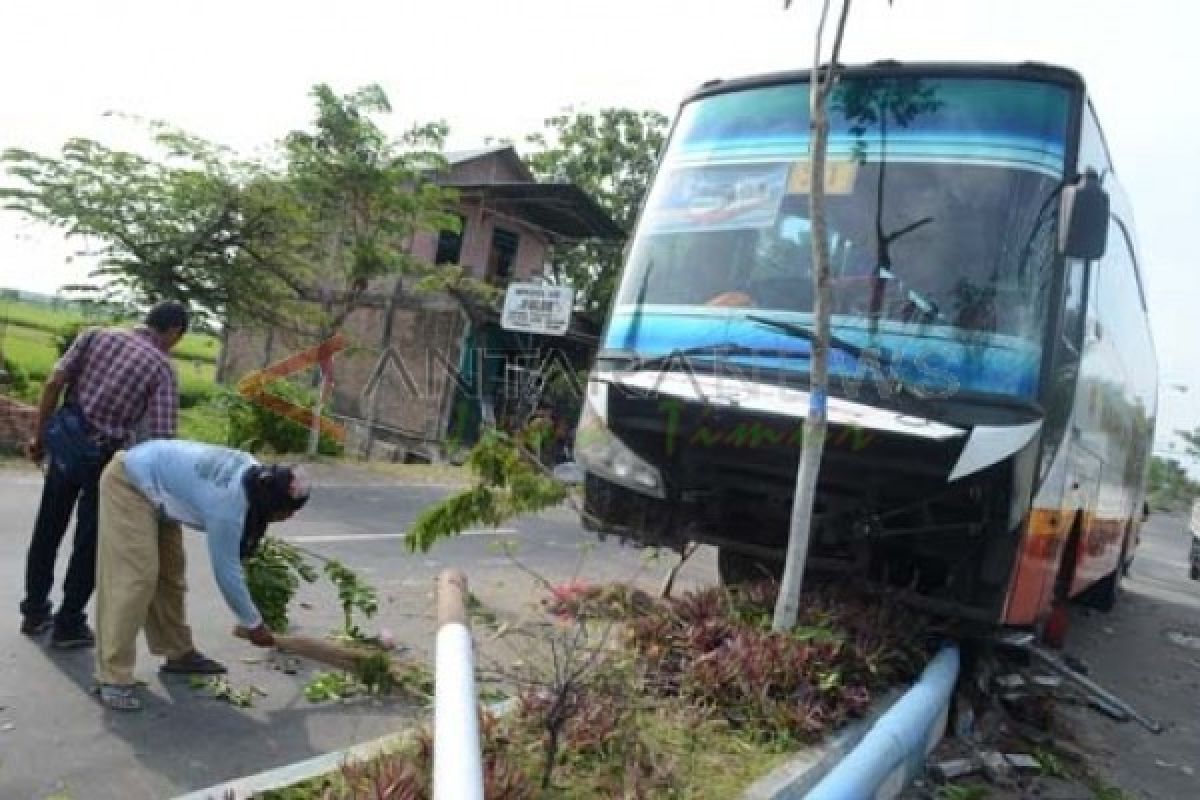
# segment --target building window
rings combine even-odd
[[[494,228],[491,246],[488,262],[488,273],[490,280],[497,284],[503,285],[508,283],[512,276],[515,264],[519,241],[519,234],[500,228]]]
[[[434,265],[451,264],[460,264],[461,252],[466,230],[466,218],[461,215],[457,215],[460,223],[458,232],[450,230],[443,230],[439,232]]]

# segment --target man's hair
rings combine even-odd
[[[189,326],[189,313],[184,305],[175,301],[160,301],[151,308],[145,318],[145,324],[159,333],[164,333],[177,328],[186,333]]]
[[[248,503],[241,545],[241,558],[245,560],[256,553],[266,532],[266,528],[274,514],[280,512],[294,513],[305,505],[309,497],[308,482],[302,473],[295,468],[283,465],[255,465],[247,469],[242,480]]]

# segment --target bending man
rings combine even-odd
[[[185,562],[181,524],[206,533],[210,558],[218,588],[249,639],[258,646],[271,647],[275,641],[249,594],[241,561],[254,554],[270,522],[285,520],[306,503],[309,491],[297,473],[287,466],[261,466],[252,456],[237,450],[178,440],[155,440],[117,454],[101,476],[97,565],[97,679],[102,702],[117,710],[138,710],[142,705],[133,688],[137,633],[144,628],[150,652],[166,657],[162,671],[187,674],[217,674],[226,668],[196,651],[185,615]]]

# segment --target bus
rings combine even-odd
[[[1157,369],[1133,220],[1083,79],[1075,71],[1043,64],[933,64],[888,62],[842,68],[830,98],[826,209],[832,300],[826,436],[806,568],[902,589],[921,605],[986,624],[1024,627],[1044,635],[1072,598],[1111,609],[1138,536],[1156,413]],[[809,71],[708,82],[684,100],[644,202],[588,383],[574,451],[584,474],[585,526],[644,545],[682,550],[691,542],[715,545],[723,583],[781,575],[809,390],[813,293],[809,210],[810,162]]]

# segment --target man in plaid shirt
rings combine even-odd
[[[188,311],[179,303],[166,301],[153,306],[142,325],[133,330],[91,329],[80,333],[45,383],[26,452],[34,462],[47,461],[43,491],[26,562],[26,596],[20,607],[23,633],[35,635],[53,626],[52,643],[57,647],[83,647],[95,642],[83,611],[94,589],[98,514],[98,483],[101,471],[116,450],[133,445],[136,439],[173,438],[177,429],[178,385],[167,354],[188,329]],[[52,619],[49,599],[57,552],[78,500],[73,549],[64,583],[62,605]]]

